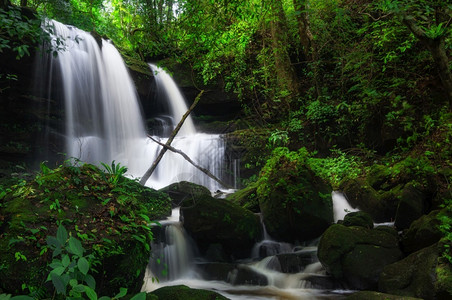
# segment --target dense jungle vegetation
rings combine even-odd
[[[156,61],[190,68],[192,85],[201,89],[221,89],[234,96],[241,108],[236,118],[236,130],[230,134],[237,138],[246,151],[243,155],[244,167],[250,171],[243,180],[243,186],[265,181],[264,175],[259,176],[260,169],[278,168],[277,158],[285,155],[292,160],[303,160],[334,188],[339,188],[343,179],[372,175],[372,165],[379,164],[390,168],[394,181],[408,167],[413,178],[434,176],[443,195],[434,208],[448,208],[449,214],[440,215],[441,229],[446,240],[443,257],[452,264],[451,240],[452,166],[452,67],[452,5],[449,1],[397,0],[169,0],[0,0],[0,53],[13,52],[16,59],[11,65],[30,58],[40,40],[46,38],[40,29],[41,18],[52,18],[112,40],[125,56],[145,62]],[[13,67],[0,70],[0,98],[20,79]],[[6,192],[5,185],[0,191],[1,198]]]

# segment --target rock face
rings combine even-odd
[[[331,195],[331,188],[307,166],[306,161],[307,151],[303,148],[296,152],[291,152],[286,148],[277,148],[270,159],[262,170],[257,191],[260,207],[265,225],[270,236],[276,239],[289,242],[309,240],[320,236],[333,221],[333,215]]]
[[[364,300],[362,299],[369,300],[421,300],[421,298],[407,297],[405,297],[401,298],[400,296],[377,292],[371,291],[362,291],[354,293],[346,298],[346,300]]]
[[[436,192],[436,185],[433,179],[434,173],[428,162],[424,160],[419,160],[409,157],[395,165],[390,167],[379,165],[374,165],[365,177],[348,180],[341,183],[341,189],[346,194],[350,204],[355,207],[370,214],[375,222],[386,222],[395,220],[395,226],[400,230],[407,229],[411,223],[423,215],[429,212],[433,204]]]
[[[249,257],[254,243],[262,238],[262,231],[260,222],[258,216],[247,210],[225,199],[218,199],[206,195],[195,198],[190,198],[183,201],[180,210],[183,221],[184,227],[192,238],[195,240],[203,256],[208,253],[216,258],[225,257],[229,260]]]
[[[422,216],[422,217],[412,223],[408,230],[404,231],[401,240],[401,245],[402,249],[406,254],[410,254],[417,251],[436,243],[441,239],[442,235],[439,229],[440,222],[437,217],[440,211],[436,210],[430,213],[430,214]]]
[[[435,295],[435,281],[436,275],[435,270],[438,258],[438,245],[435,244],[431,246],[418,251],[412,254],[400,261],[385,267],[381,274],[379,282],[379,290],[383,292],[405,296],[418,297],[424,299],[434,299]]]
[[[379,275],[384,266],[395,262],[402,258],[402,253],[398,246],[397,234],[378,229],[370,229],[355,226],[347,227],[339,224],[335,224],[328,228],[322,236],[318,248],[318,257],[321,263],[334,278],[342,280],[352,289],[375,289],[377,286]]]
[[[369,214],[364,212],[359,211],[357,212],[352,212],[345,215],[342,225],[347,226],[359,226],[364,227],[370,229],[374,228],[374,223],[370,215]]]
[[[160,189],[160,191],[167,194],[172,199],[172,203],[173,207],[180,206],[183,201],[190,198],[195,198],[206,195],[210,197],[211,193],[206,187],[185,181],[181,181],[183,182],[174,183],[164,188]]]

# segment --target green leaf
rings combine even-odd
[[[69,242],[69,248],[68,250],[72,253],[80,257],[84,256],[83,255],[84,249],[80,241],[77,239],[73,237],[70,237]]]
[[[69,254],[68,256],[67,254],[63,256],[62,262],[62,266],[65,267],[69,266],[70,262]]]
[[[34,298],[26,295],[18,295],[20,296],[15,296],[9,299],[12,300],[34,300]],[[1,298],[1,294],[0,297],[0,299],[2,299],[4,298]]]
[[[90,288],[95,289],[96,287],[96,282],[92,275],[87,274],[85,278],[84,279],[84,280]]]
[[[97,300],[111,300],[111,298],[107,296],[102,296],[102,297]]]
[[[66,240],[67,240],[68,236],[67,232],[63,225],[60,224],[57,231],[57,239],[60,243],[61,244],[65,244]]]
[[[53,284],[58,294],[66,294],[66,285],[65,285],[62,277],[56,274],[52,273],[50,273],[50,276]]]
[[[144,292],[140,292],[142,293],[139,293],[132,297],[130,300],[145,300],[146,298],[146,293]]]
[[[87,286],[85,286],[85,290],[86,294],[90,300],[96,300],[98,299],[97,296],[96,292],[91,288]]]
[[[50,273],[51,276],[53,274],[59,276],[67,269],[64,267],[57,267],[53,269]]]
[[[127,293],[127,288],[120,288],[120,292],[116,295],[115,294],[114,298],[120,298],[126,295]]]
[[[61,247],[61,244],[56,238],[52,236],[48,236],[46,239],[46,241],[48,245],[56,248]]]
[[[80,271],[83,275],[87,275],[87,274],[89,270],[89,263],[84,257],[80,257],[80,259],[78,261],[77,265]]]

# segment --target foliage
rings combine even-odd
[[[8,10],[0,9],[0,53],[3,53],[7,48],[16,54],[16,59],[20,59],[26,55],[30,56],[30,45],[36,44],[40,39],[41,35],[40,24],[40,19],[28,18],[24,15],[22,13],[20,9],[16,7],[10,6]]]

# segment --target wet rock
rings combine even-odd
[[[306,162],[307,151],[303,148],[296,152],[292,152],[285,148],[277,148],[262,170],[257,191],[259,204],[267,231],[274,239],[289,242],[306,241],[320,236],[333,221],[333,214],[331,194],[331,188],[309,168]]]
[[[415,252],[431,245],[438,242],[441,238],[442,234],[439,229],[440,222],[438,218],[439,210],[435,210],[428,214],[421,217],[413,222],[409,228],[409,229],[404,232],[401,239],[401,246],[404,253],[409,254]]]
[[[302,280],[305,282],[302,284],[303,288],[313,289],[334,290],[340,290],[347,289],[347,287],[344,283],[334,279],[333,277],[324,275],[310,275]]]
[[[360,211],[356,212],[352,212],[345,215],[342,225],[347,226],[359,226],[371,229],[374,227],[374,223],[371,216],[367,213],[365,212]]]
[[[398,295],[394,295],[383,293],[372,291],[360,291],[350,295],[345,298],[347,300],[421,300],[421,298],[408,297],[406,296],[402,297]]]
[[[435,269],[437,264],[438,256],[438,244],[435,244],[426,248],[422,249],[395,263],[385,266],[381,274],[379,282],[379,290],[386,293],[404,296],[417,297],[424,299],[435,299],[435,285],[436,273]]]
[[[217,199],[207,195],[194,198],[188,198],[183,201],[181,205],[181,215],[183,219],[185,229],[197,244],[203,256],[212,244],[220,244],[230,260],[249,257],[253,246],[256,242],[262,238],[262,231],[259,217],[247,210],[225,199]]]
[[[398,245],[397,236],[383,230],[373,229],[369,229],[357,226],[347,227],[340,224],[334,224],[321,237],[318,248],[318,258],[329,274],[331,274],[335,279],[343,280],[353,289],[376,289],[380,273],[384,266],[395,262],[402,258],[402,253]]]
[[[228,196],[227,195],[227,199],[239,205],[256,213],[259,213],[260,211],[259,205],[259,201],[257,197],[257,191],[258,183],[254,182],[245,188],[238,191]]]
[[[400,194],[400,200],[397,208],[395,220],[395,226],[400,230],[408,228],[412,222],[416,220],[426,213],[429,206],[428,202],[431,197],[428,191],[426,190],[420,185],[415,182],[411,182],[406,184]]]
[[[234,285],[255,285],[264,286],[268,284],[268,281],[265,275],[259,273],[246,265],[233,264],[225,263],[202,263],[197,265],[198,270],[200,270],[202,275],[204,279],[209,280],[219,280],[227,282]]]
[[[152,292],[147,294],[146,299],[151,300],[161,299],[162,300],[170,299],[175,300],[226,300],[229,299],[213,291],[198,289],[193,289],[188,287],[184,285],[179,285],[175,286],[169,286],[160,288]]]
[[[186,199],[190,198],[194,198],[205,195],[211,196],[211,192],[205,187],[197,184],[185,181],[180,182],[174,183],[166,187],[160,189],[160,191],[167,194],[172,199],[172,203],[173,207],[180,206],[182,202]]]
[[[317,256],[317,248],[312,250],[304,250],[293,253],[289,253],[279,254],[275,256],[279,262],[280,267],[280,271],[284,273],[298,273],[303,271],[309,265],[318,261]]]

